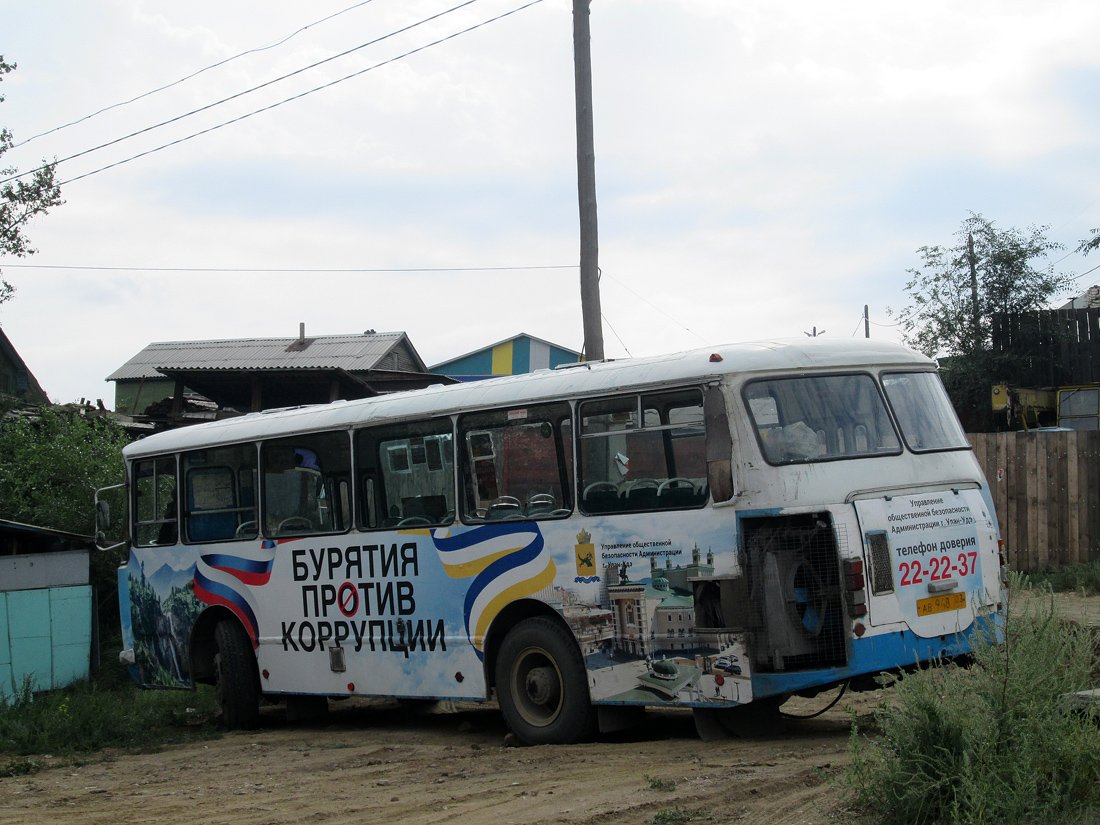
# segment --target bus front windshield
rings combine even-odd
[[[908,373],[888,373],[883,375],[883,384],[887,397],[909,449],[918,452],[969,448],[969,443],[938,375],[931,372],[912,372]]]
[[[815,376],[755,381],[746,386],[745,397],[767,461],[774,465],[899,454],[901,446],[874,378],[866,374]]]

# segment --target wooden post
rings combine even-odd
[[[580,280],[585,359],[589,361],[604,360],[604,353],[599,285],[598,250],[598,235],[595,182],[590,39],[590,0],[573,0],[578,184],[580,223]]]
[[[176,379],[170,416],[173,419],[181,418],[185,403],[184,395],[185,391],[184,381]]]

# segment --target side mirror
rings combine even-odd
[[[119,484],[97,490],[95,496],[95,545],[100,550],[110,550],[122,545],[125,541],[126,508],[125,485]],[[122,515],[119,520],[119,525],[113,532],[111,528],[111,507],[106,497],[115,495],[117,504],[121,509]]]
[[[110,509],[109,502],[105,500],[96,501],[96,521],[97,539],[100,533],[104,533],[110,526]]]

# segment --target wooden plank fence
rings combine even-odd
[[[1020,313],[997,313],[992,316],[992,353],[1013,358],[1011,383],[1020,386],[1057,386],[1100,383],[1100,307],[1083,309],[1044,310]]]
[[[1011,569],[1022,571],[1100,560],[1100,432],[1021,432],[968,434],[976,456],[989,482],[1003,540],[1006,560]]]

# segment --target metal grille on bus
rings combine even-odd
[[[800,670],[846,663],[846,625],[836,537],[830,515],[826,512],[806,515],[745,519],[743,523],[746,556],[751,582],[751,600],[759,613],[759,629],[755,635],[752,656],[758,669],[775,671]]]

